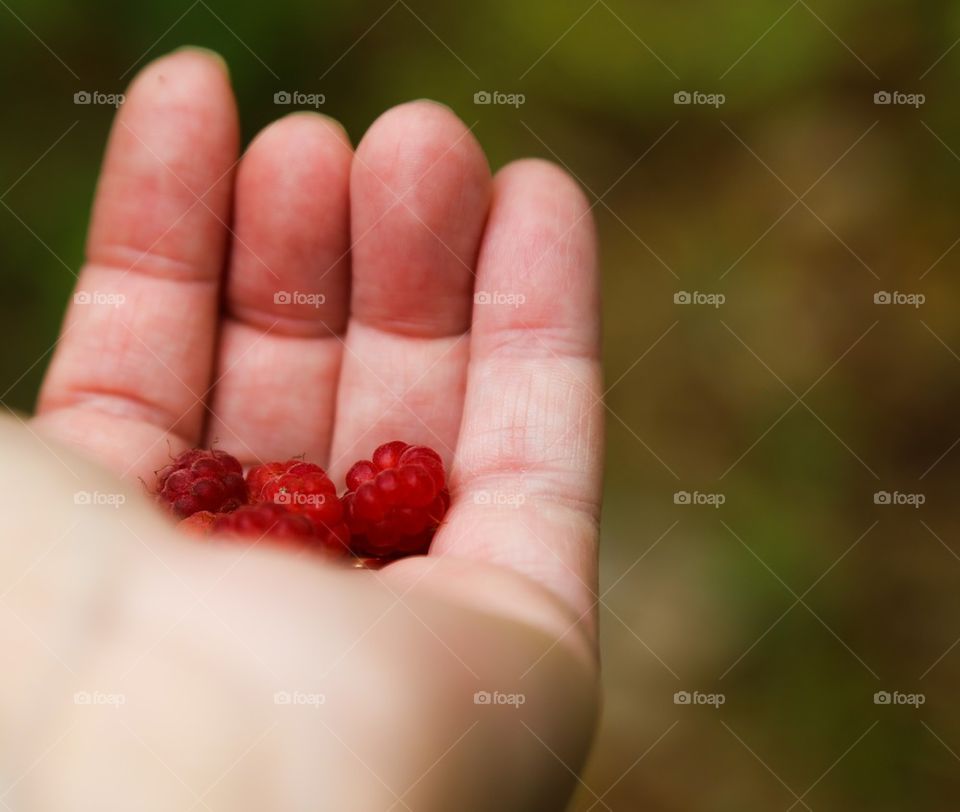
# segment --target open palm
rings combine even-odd
[[[436,447],[451,472],[452,506],[428,557],[409,559],[363,577],[386,579],[400,589],[424,582],[436,593],[546,630],[554,637],[592,645],[602,420],[598,355],[598,288],[593,230],[588,204],[567,174],[541,161],[516,161],[492,178],[484,155],[470,130],[449,109],[427,101],[400,105],[377,119],[354,152],[341,126],[312,112],[289,115],[261,131],[239,161],[237,115],[227,73],[218,59],[191,48],[156,61],[135,79],[114,125],[96,198],[84,268],[41,397],[34,424],[44,432],[81,449],[122,476],[147,480],[182,447],[215,444],[248,464],[300,455],[324,465],[339,483],[347,467],[383,441],[398,439]]]

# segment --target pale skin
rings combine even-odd
[[[237,114],[227,70],[212,54],[187,48],[151,63],[135,79],[114,124],[93,208],[86,258],[77,287],[93,300],[71,306],[32,420],[0,422],[0,641],[8,664],[0,670],[0,809],[90,809],[305,810],[562,809],[588,751],[598,707],[595,612],[602,434],[596,247],[588,202],[568,175],[544,161],[517,161],[492,174],[476,138],[448,108],[424,101],[401,105],[380,116],[354,148],[338,123],[316,114],[289,114],[260,132],[240,159]],[[439,450],[451,474],[452,506],[429,553],[373,572],[334,566],[259,543],[249,548],[183,539],[149,501],[141,484],[183,447],[215,444],[248,464],[300,455],[325,465],[339,481],[349,464],[392,438],[427,444]],[[121,506],[76,504],[77,491],[125,496]],[[515,698],[506,704],[475,704],[477,690]],[[314,295],[286,303],[279,291]]]

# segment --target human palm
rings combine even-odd
[[[367,679],[350,660],[354,650],[376,659],[398,701],[423,709],[430,698],[445,697],[441,713],[398,718],[430,758],[393,779],[367,780],[366,791],[404,808],[412,797],[438,799],[468,779],[453,756],[424,783],[421,771],[485,710],[472,705],[473,689],[524,686],[536,696],[512,720],[501,713],[463,748],[488,765],[489,778],[505,775],[504,750],[531,769],[528,786],[488,785],[460,808],[483,808],[483,798],[509,805],[562,797],[588,742],[593,709],[595,566],[602,430],[595,247],[589,208],[576,185],[561,170],[539,161],[514,162],[491,178],[484,154],[470,131],[448,109],[426,101],[393,108],[375,122],[354,152],[342,127],[318,114],[291,114],[261,131],[238,162],[238,122],[228,76],[215,57],[185,49],[152,64],[134,82],[114,126],[97,194],[84,268],[32,424],[39,434],[72,445],[126,479],[146,481],[182,447],[215,444],[248,464],[300,455],[326,466],[335,480],[382,441],[401,439],[437,448],[451,473],[451,507],[428,555],[399,561],[378,572],[344,572],[263,549],[245,552],[180,543],[146,510],[102,533],[135,534],[181,583],[216,585],[209,609],[231,627],[255,605],[258,621],[242,633],[238,655],[256,672],[265,661],[291,683],[328,684],[327,696],[348,696]],[[296,734],[314,740],[332,733],[331,751],[350,750],[378,779],[388,757],[370,740],[342,741],[371,723],[353,701],[352,716],[335,716]],[[174,615],[175,602],[167,576],[147,575],[148,591]],[[188,616],[176,634],[206,640],[203,623]],[[554,718],[559,702],[566,705],[567,723]],[[351,784],[343,798],[368,798]]]

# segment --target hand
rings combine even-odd
[[[73,708],[72,757],[48,759],[49,781],[118,808],[178,808],[177,792],[199,808],[466,809],[550,809],[561,804],[586,753],[595,711],[595,565],[602,437],[597,276],[590,210],[577,186],[560,170],[537,160],[512,163],[491,179],[483,152],[467,128],[447,109],[427,101],[401,105],[376,120],[354,153],[343,128],[319,114],[291,114],[261,132],[238,163],[237,117],[225,67],[216,57],[190,48],[154,62],[135,80],[114,125],[95,203],[85,266],[49,372],[31,429],[41,442],[4,427],[11,452],[0,470],[4,507],[0,561],[6,574],[27,570],[12,597],[20,621],[53,635],[69,620],[79,631],[67,660],[81,650],[83,668],[67,668],[31,648],[22,688],[77,684],[79,674],[124,687],[123,727],[142,748]],[[266,549],[247,551],[182,542],[135,492],[121,511],[25,509],[29,470],[61,498],[92,481],[107,491],[121,487],[56,448],[46,437],[79,449],[126,479],[146,479],[182,447],[215,444],[249,463],[304,454],[340,481],[347,466],[390,438],[425,443],[440,451],[451,473],[452,506],[428,556],[408,559],[376,572],[342,571]],[[80,542],[37,562],[27,539],[45,549],[61,533],[75,533],[97,554],[97,590],[73,589],[65,574],[94,567]],[[263,698],[287,689],[321,692],[327,700],[318,711],[279,708]],[[96,773],[77,768],[122,759],[123,781],[97,789]],[[474,705],[477,689],[526,696],[520,708]],[[0,729],[17,730],[15,707],[0,709]],[[50,595],[60,603],[41,612],[30,594]],[[244,762],[197,799],[235,757]],[[47,713],[40,731],[54,738],[60,729]]]

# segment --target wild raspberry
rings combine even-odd
[[[231,513],[221,514],[217,516],[212,525],[212,536],[231,536],[250,540],[254,542],[267,538],[296,546],[322,547],[313,524],[306,516],[294,512],[282,505],[262,503],[242,507]]]
[[[283,506],[293,513],[301,514],[311,521],[321,542],[344,553],[348,551],[349,530],[343,519],[343,506],[337,495],[335,485],[320,466],[298,460],[289,460],[285,462],[273,462],[254,467],[246,476],[252,501]]]
[[[200,511],[227,512],[234,510],[247,502],[247,489],[240,462],[225,452],[218,450],[190,449],[182,453],[169,465],[160,470],[157,475],[157,499],[180,518],[186,518]]]
[[[272,479],[282,474],[300,460],[290,460],[286,462],[274,462],[266,463],[252,467],[247,473],[246,478],[251,502],[260,502],[260,494],[265,484]]]
[[[426,553],[436,529],[449,506],[449,495],[445,485],[445,474],[441,457],[430,448],[395,441],[377,447],[371,460],[362,460],[353,465],[346,475],[348,492],[344,497],[346,519],[351,531],[351,547],[356,554],[382,557]]]
[[[177,525],[178,530],[193,536],[206,536],[210,534],[213,524],[216,520],[219,514],[215,514],[209,511],[199,511],[180,521]]]

